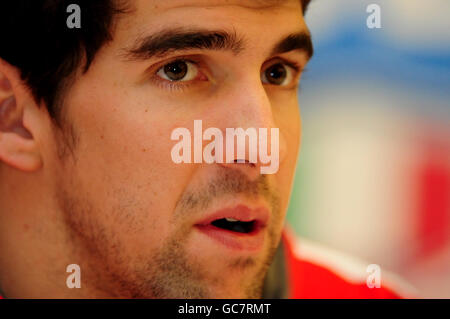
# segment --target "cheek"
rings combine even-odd
[[[292,185],[300,147],[301,133],[301,121],[299,108],[296,96],[285,100],[282,106],[276,105],[278,112],[274,112],[275,121],[279,128],[282,135],[284,146],[286,150],[285,156],[280,164],[280,169],[276,176],[278,185],[283,199],[284,205],[287,206],[290,195]]]
[[[95,102],[81,99],[72,104],[71,110],[76,110],[72,116],[79,138],[79,143],[76,148],[75,174],[92,199],[99,215],[111,213],[114,217],[113,225],[108,225],[123,230],[126,224],[140,225],[137,230],[143,240],[156,240],[152,236],[164,237],[172,231],[170,223],[176,203],[186,184],[190,175],[191,165],[175,165],[170,158],[172,144],[169,136],[174,126],[172,121],[152,112],[150,108],[138,103],[132,105],[126,97],[106,96]]]

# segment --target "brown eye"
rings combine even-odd
[[[167,64],[162,67],[158,70],[157,75],[164,79],[171,81],[187,81],[191,80],[195,78],[198,72],[197,67],[193,63],[186,61],[178,60],[180,61],[175,61]]]
[[[278,63],[271,66],[264,71],[262,73],[262,82],[264,83],[281,86],[289,85],[292,80],[293,76],[292,75],[292,71],[289,67],[282,63]]]

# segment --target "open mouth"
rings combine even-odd
[[[249,233],[253,232],[256,228],[256,222],[254,221],[250,221],[246,222],[237,220],[232,218],[221,218],[223,219],[218,219],[212,222],[211,224],[216,227],[218,228],[227,230],[240,233]]]
[[[264,245],[265,237],[265,232],[264,230],[268,223],[269,215],[269,211],[263,207],[251,209],[244,205],[238,205],[234,207],[222,209],[213,213],[195,225],[197,230],[206,235],[220,245],[228,247],[231,251],[243,253],[256,253],[261,250]],[[200,244],[208,245],[209,241],[204,242]]]

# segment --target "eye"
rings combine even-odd
[[[262,72],[261,79],[263,83],[281,86],[285,86],[289,85],[292,81],[294,77],[294,72],[292,68],[283,63],[278,63],[269,67]]]
[[[178,60],[173,62],[172,62],[165,65],[158,70],[157,75],[162,78],[169,81],[178,81],[176,82],[189,81],[195,79],[198,73],[198,67],[193,63],[188,61]]]

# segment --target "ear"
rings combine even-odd
[[[38,170],[42,165],[42,160],[40,152],[39,145],[34,137],[32,128],[27,126],[23,119],[38,116],[36,111],[39,107],[32,96],[28,88],[21,79],[19,70],[0,58],[0,161],[10,166],[23,171],[30,172]]]

